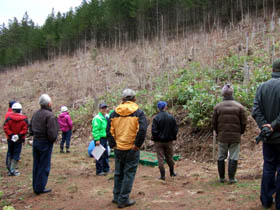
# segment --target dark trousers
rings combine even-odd
[[[100,141],[100,143],[105,149],[104,153],[102,155],[98,161],[96,161],[96,174],[102,173],[102,172],[106,173],[109,172],[110,168],[109,163],[108,146],[108,142],[106,138],[101,138]]]
[[[276,209],[280,209],[280,144],[265,144],[264,142],[263,147],[263,159],[264,157],[263,173],[261,187],[261,194],[260,198],[263,206],[270,207],[272,204],[273,200],[272,196],[276,191]]]
[[[44,190],[47,183],[50,170],[51,166],[51,157],[53,148],[53,144],[46,140],[38,140],[34,139],[33,144],[33,178],[32,182],[33,186],[33,189],[35,193],[39,193],[43,191]]]
[[[66,132],[62,132],[62,139],[60,143],[60,147],[62,151],[64,147],[64,145],[65,141],[66,143],[66,149],[69,149],[70,148],[70,144],[72,133],[72,131],[70,130]]]
[[[158,161],[158,165],[160,170],[164,170],[164,161],[165,159],[167,163],[169,167],[169,168],[173,169],[174,168],[173,153],[173,142],[171,141],[169,142],[163,143],[159,142],[155,142],[155,147],[157,154]]]
[[[13,159],[17,161],[18,161],[20,160],[20,156],[22,148],[22,142],[15,142],[8,140],[8,149],[6,157],[6,165],[8,169],[9,169],[12,158]]]
[[[114,196],[114,200],[118,202],[118,203],[122,203],[126,202],[129,198],[129,195],[132,189],[133,184],[138,165],[140,156],[140,151],[128,150],[124,151],[120,150],[114,150],[115,154],[115,165],[114,186],[113,192]]]

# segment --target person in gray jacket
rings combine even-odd
[[[280,209],[280,59],[278,59],[273,62],[272,69],[272,78],[259,86],[256,93],[252,114],[260,130],[264,131],[269,129],[271,134],[263,142],[263,157],[264,161],[263,168],[263,173],[261,185],[261,193],[260,198],[262,205],[266,208],[270,208],[273,202],[273,198],[272,196],[276,191],[276,209]]]
[[[31,121],[30,130],[30,134],[34,136],[33,141],[33,175],[32,180],[34,193],[38,195],[38,194],[51,192],[51,189],[46,189],[45,187],[47,183],[50,170],[51,166],[51,157],[53,148],[53,144],[56,140],[58,135],[59,127],[57,119],[52,112],[51,105],[51,98],[47,94],[43,94],[39,99],[39,103],[41,108],[33,114]]]

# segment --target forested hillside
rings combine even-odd
[[[259,200],[263,158],[260,144],[256,145],[255,138],[260,132],[250,114],[256,90],[259,84],[271,78],[271,62],[280,57],[280,30],[279,1],[267,0],[110,0],[100,1],[83,1],[80,6],[64,14],[51,13],[43,26],[36,26],[26,13],[21,21],[14,19],[6,26],[2,26],[0,36],[0,102],[0,118],[3,119],[8,107],[8,101],[14,99],[22,104],[24,113],[30,118],[39,107],[38,98],[43,93],[48,93],[52,99],[52,110],[57,116],[61,106],[67,105],[74,124],[70,155],[59,153],[59,144],[55,144],[52,161],[52,169],[48,184],[53,190],[51,194],[36,196],[32,190],[32,147],[26,143],[23,147],[21,159],[19,166],[21,175],[15,179],[7,175],[4,161],[0,161],[0,207],[13,206],[18,209],[116,209],[112,201],[113,173],[105,177],[96,177],[92,158],[87,157],[87,145],[92,140],[91,127],[92,118],[97,112],[99,102],[106,102],[110,109],[120,103],[122,89],[129,87],[136,91],[137,104],[145,113],[149,122],[157,111],[156,103],[160,100],[168,101],[168,111],[174,115],[179,126],[179,132],[174,143],[174,152],[182,157],[176,164],[177,178],[167,177],[166,182],[158,181],[158,169],[140,165],[131,197],[137,199],[137,204],[129,209],[251,209],[262,209]],[[238,183],[233,185],[217,183],[217,168],[214,164],[216,148],[212,136],[211,119],[214,106],[221,101],[221,89],[225,83],[231,83],[234,88],[234,98],[246,107],[248,118],[248,125],[245,133],[242,137],[240,160],[237,175]],[[1,128],[0,133],[2,140],[0,150],[0,159],[5,160],[7,145],[5,141],[6,136]],[[151,151],[152,147],[150,124],[143,149]],[[109,162],[114,167],[113,159]]]
[[[265,20],[275,16],[275,12],[280,5],[279,1],[273,0],[227,0],[225,1],[215,0],[108,0],[104,1],[100,0],[83,0],[80,6],[63,14],[52,11],[46,20],[44,26],[36,26],[27,12],[21,20],[13,19],[6,25],[3,24],[0,28],[0,71],[13,66],[25,65],[33,63],[38,60],[48,60],[63,55],[71,55],[78,49],[83,49],[85,52],[93,47],[120,47],[129,42],[133,42],[144,43],[144,40],[150,39],[173,38],[186,37],[190,31],[197,30],[204,32],[204,33],[212,31],[221,27],[232,26],[239,21],[244,19],[247,14],[251,17],[262,16]]]

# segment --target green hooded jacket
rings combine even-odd
[[[100,111],[93,119],[92,122],[92,131],[93,139],[96,141],[100,141],[100,138],[106,138],[106,134],[107,120],[102,114]]]

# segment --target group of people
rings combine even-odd
[[[115,159],[113,199],[112,202],[118,205],[118,208],[122,208],[133,205],[137,202],[133,200],[129,197],[133,184],[140,157],[140,148],[144,142],[148,126],[144,112],[140,110],[136,102],[136,92],[130,89],[124,89],[122,96],[122,103],[108,114],[107,115],[108,106],[104,103],[99,104],[99,113],[92,119],[92,133],[96,146],[101,145],[105,148],[105,150],[101,157],[96,162],[96,176],[102,176],[108,174],[110,170],[108,154],[108,145],[114,149]],[[161,174],[160,179],[165,180],[164,159],[166,159],[170,169],[170,176],[175,176],[174,167],[172,141],[176,139],[178,128],[174,117],[166,112],[167,106],[166,102],[161,101],[157,103],[160,113],[153,119],[152,132],[153,139],[156,143],[156,148],[159,161],[160,173]]]
[[[44,188],[47,183],[51,165],[51,159],[53,144],[57,139],[59,128],[62,132],[62,139],[60,145],[60,152],[64,153],[63,148],[66,141],[66,152],[69,153],[70,143],[73,124],[66,105],[61,107],[61,113],[58,117],[58,120],[52,112],[51,105],[51,99],[47,94],[43,94],[39,99],[39,103],[41,107],[35,114],[34,112],[30,124],[26,115],[22,114],[22,106],[20,103],[13,100],[9,102],[9,106],[8,111],[5,116],[4,129],[7,138],[8,148],[6,159],[6,164],[9,176],[16,176],[20,175],[17,164],[20,159],[21,149],[22,151],[22,145],[25,141],[25,138],[29,129],[29,134],[33,136],[33,175],[32,180],[34,193],[38,194],[50,192],[52,190]]]
[[[257,89],[252,111],[252,115],[261,131],[259,136],[256,139],[256,143],[263,142],[262,150],[264,163],[263,164],[263,172],[262,176],[260,200],[264,208],[270,208],[275,201],[276,209],[280,209],[280,59],[276,59],[272,65],[272,78],[269,80],[261,84]],[[238,181],[235,178],[239,156],[240,148],[240,137],[245,132],[247,121],[246,113],[244,107],[239,103],[234,100],[233,95],[234,89],[229,85],[225,85],[222,90],[222,94],[225,100],[215,106],[212,120],[214,132],[219,142],[218,151],[218,158],[217,163],[220,182],[225,183],[225,160],[229,153],[228,170],[229,183],[234,183]],[[274,199],[272,195],[276,194]]]
[[[99,113],[92,119],[92,134],[96,146],[102,145],[106,150],[96,162],[96,175],[101,176],[108,174],[110,170],[108,155],[108,144],[115,154],[115,162],[113,196],[112,202],[118,205],[118,209],[133,205],[137,203],[130,196],[140,157],[140,149],[145,140],[148,124],[144,113],[136,103],[136,92],[130,89],[125,89],[122,94],[122,101],[108,116],[107,111],[108,107],[105,103],[99,104]],[[264,161],[260,200],[264,207],[269,208],[274,203],[273,194],[276,193],[275,201],[276,209],[280,209],[280,58],[272,64],[272,79],[258,86],[253,108],[252,115],[261,131],[258,141],[263,140],[263,157]],[[47,94],[43,94],[39,99],[40,109],[33,114],[29,127],[30,133],[33,137],[33,189],[36,194],[46,193],[52,190],[45,188],[50,170],[53,145],[58,136],[59,126],[63,133],[60,147],[62,154],[65,140],[66,142],[66,152],[69,152],[70,142],[72,131],[72,122],[65,106],[61,108],[62,113],[57,120],[52,111],[51,100]],[[240,148],[241,135],[245,132],[247,121],[246,109],[234,99],[234,88],[227,83],[222,89],[223,101],[215,106],[212,119],[213,129],[218,141],[218,156],[217,165],[220,183],[225,183],[225,161],[228,156],[228,171],[229,183],[237,183],[235,176],[237,170]],[[159,111],[152,121],[152,137],[157,155],[161,180],[165,180],[164,159],[169,167],[170,176],[175,177],[173,154],[173,141],[177,139],[178,128],[175,118],[167,112],[167,102],[159,101],[157,105]],[[5,117],[4,129],[8,140],[8,149],[6,161],[9,175],[16,176],[20,174],[16,169],[22,144],[28,131],[28,121],[26,116],[21,113],[22,106],[17,102],[11,100],[9,111]]]

